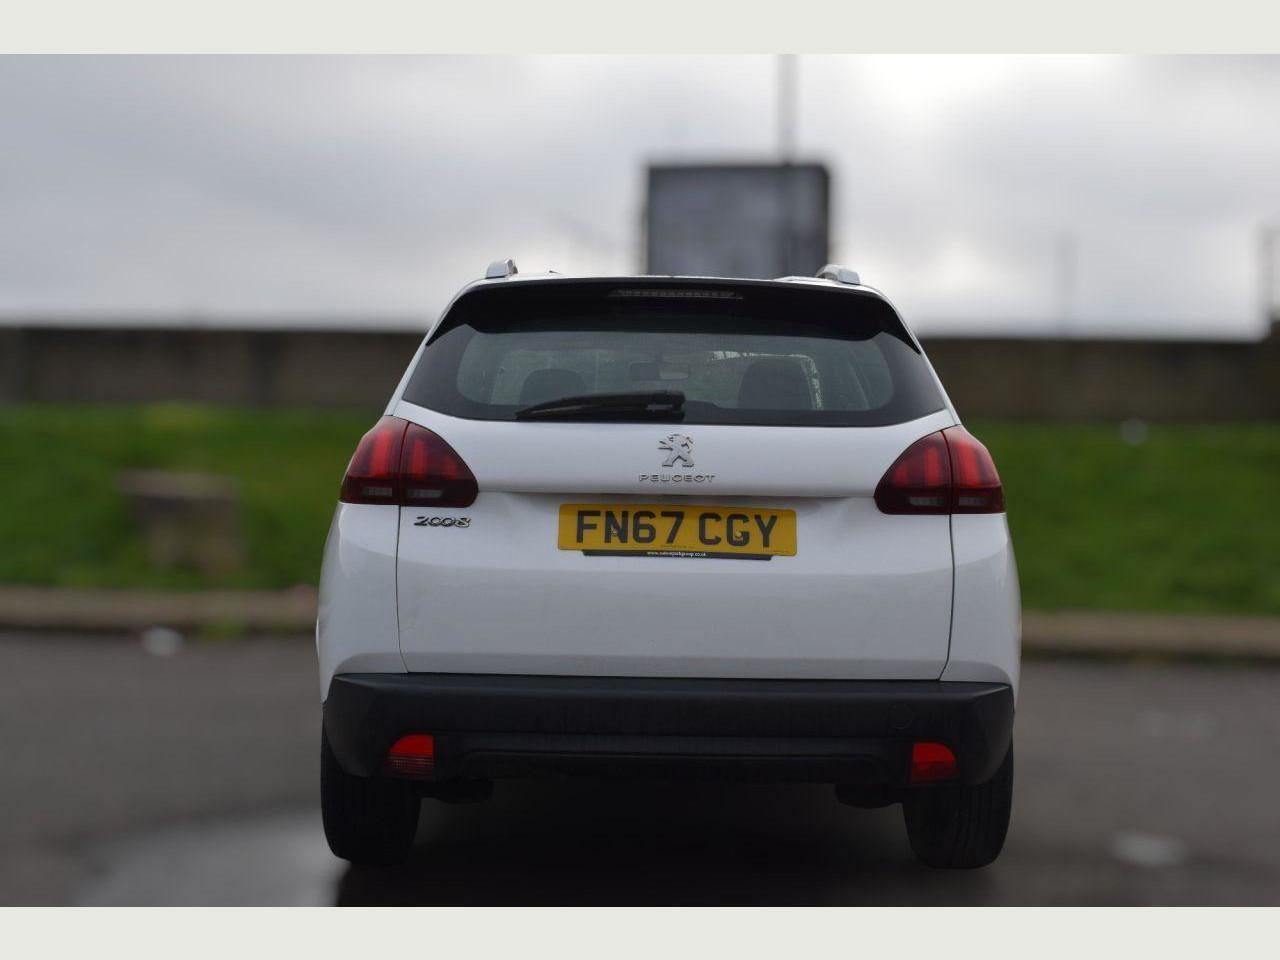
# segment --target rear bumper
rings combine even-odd
[[[899,786],[908,783],[912,742],[922,740],[945,743],[957,756],[962,781],[979,784],[993,776],[1011,741],[1014,707],[1011,687],[993,682],[772,680],[435,674],[338,674],[323,708],[326,734],[339,763],[350,773],[367,777],[378,773],[392,743],[407,733],[434,735],[436,780],[533,777],[565,774],[779,780]]]

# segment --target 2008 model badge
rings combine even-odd
[[[662,464],[663,467],[674,467],[678,460],[685,468],[692,468],[694,464],[692,453],[693,439],[687,436],[673,433],[658,443],[658,449],[670,452]]]

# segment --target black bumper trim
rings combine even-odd
[[[703,776],[905,785],[909,771],[910,744],[918,739],[944,742],[956,752],[964,782],[984,782],[995,772],[1011,741],[1014,708],[1011,687],[999,683],[915,681],[788,680],[418,674],[342,674],[334,677],[324,709],[325,732],[340,764],[353,775],[376,775],[391,745],[405,733],[432,733],[436,739],[436,774],[439,779],[534,776],[576,773],[627,776]]]

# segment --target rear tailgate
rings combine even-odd
[[[946,409],[899,424],[845,428],[708,424],[522,422],[463,419],[401,400],[392,413],[439,433],[477,476],[481,493],[469,508],[401,507],[397,572],[399,627],[402,651],[408,670],[523,674],[936,679],[946,663],[951,615],[952,560],[949,516],[888,516],[879,512],[872,497],[883,472],[915,439],[955,423]],[[775,553],[764,559],[694,556],[586,552],[566,547],[559,514],[564,506],[602,508],[615,520],[638,509],[697,506],[690,523],[705,513],[707,539],[725,539],[725,517],[738,513],[760,526],[794,511],[793,555]],[[692,442],[671,467],[671,434]]]

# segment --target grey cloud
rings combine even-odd
[[[644,163],[652,159],[766,158],[773,146],[773,65],[771,57],[375,58],[7,58],[0,64],[0,310],[173,310],[429,314],[492,257],[512,254],[532,267],[595,272],[637,269]],[[1253,334],[1257,226],[1280,213],[1279,59],[1188,58],[1090,61],[804,58],[801,63],[800,135],[803,152],[831,163],[836,185],[834,252],[853,261],[926,328],[991,325],[1054,328],[1054,245],[1069,234],[1078,250],[1077,328]]]

